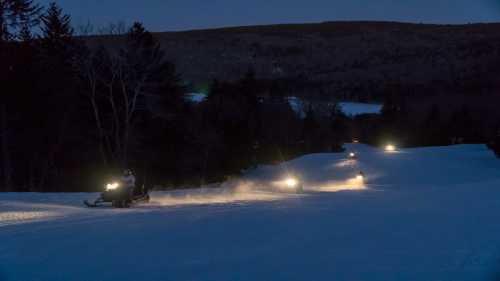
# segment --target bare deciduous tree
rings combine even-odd
[[[146,104],[170,89],[161,88],[170,83],[177,83],[173,68],[166,61],[158,43],[153,39],[152,35],[143,28],[141,24],[136,23],[126,35],[127,41],[125,46],[117,49],[101,47],[98,51],[93,51],[85,58],[86,62],[82,64],[81,74],[88,86],[87,95],[93,109],[93,113],[100,142],[103,163],[107,165],[111,162],[122,167],[128,167],[130,148],[135,136],[135,128],[141,112],[151,112],[152,108]],[[121,28],[113,26],[113,32],[118,32]]]

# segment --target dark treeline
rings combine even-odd
[[[349,119],[342,113],[335,101],[319,101],[311,97],[303,99],[299,106],[303,114],[292,108],[287,97],[301,86],[300,82],[283,79],[257,80],[252,70],[235,82],[213,80],[206,100],[199,103],[189,102],[184,95],[186,88],[174,65],[167,60],[158,41],[139,23],[135,23],[123,35],[123,43],[115,46],[103,45],[89,47],[82,37],[75,36],[69,17],[55,3],[43,9],[31,0],[7,0],[0,3],[0,191],[97,191],[105,177],[126,167],[133,168],[146,184],[166,187],[193,186],[221,180],[262,163],[276,163],[306,153],[343,151],[342,144],[355,137],[366,143],[377,144],[392,140],[402,145],[444,145],[461,142],[483,142],[492,137],[492,124],[484,123],[466,107],[451,113],[443,113],[437,104],[425,110],[413,111],[404,95],[386,95],[382,115],[364,115]],[[41,30],[33,35],[32,30]]]
[[[184,96],[185,90],[174,65],[167,61],[159,44],[140,23],[135,23],[124,35],[124,42],[119,46],[88,46],[82,37],[75,36],[69,17],[55,3],[43,9],[31,1],[23,0],[2,1],[1,13],[2,39],[0,43],[1,65],[1,191],[75,191],[100,189],[99,183],[108,175],[129,166],[150,184],[166,186],[194,185],[221,180],[259,163],[280,161],[305,152],[340,149],[340,140],[331,138],[332,130],[314,118],[312,110],[304,120],[296,115],[284,98],[285,84],[278,81],[271,83],[257,81],[251,70],[237,82],[213,82],[207,100],[199,104],[188,102]],[[273,97],[263,102],[261,92]],[[38,27],[40,34],[31,34]]]

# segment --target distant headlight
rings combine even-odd
[[[385,151],[390,152],[392,152],[396,150],[396,147],[394,145],[390,144],[388,145],[386,145],[385,150]]]
[[[114,190],[118,188],[119,187],[119,183],[115,182],[113,183],[108,183],[106,186],[106,191]]]
[[[350,154],[349,152],[349,157],[352,158],[353,158],[357,155],[353,152],[351,152]]]

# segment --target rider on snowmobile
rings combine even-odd
[[[130,199],[133,198],[133,197],[135,186],[136,179],[131,169],[125,169],[122,176],[121,181],[123,185],[123,186],[127,191],[127,193]]]
[[[99,207],[103,203],[112,203],[112,207],[123,208],[128,208],[132,204],[143,202],[149,202],[150,198],[148,190],[143,185],[140,194],[136,188],[136,178],[133,172],[129,169],[125,169],[119,181],[119,182],[108,183],[106,187],[105,191],[102,192],[100,197],[96,199],[93,203],[84,200],[84,204],[89,207]]]

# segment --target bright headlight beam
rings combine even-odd
[[[287,186],[292,188],[296,186],[297,186],[297,180],[290,178],[286,180],[286,184]]]
[[[114,183],[110,183],[106,185],[106,190],[114,190],[118,188],[119,186],[119,184],[115,182]]]
[[[388,144],[387,146],[386,144],[385,151],[390,152],[392,152],[396,150],[396,147],[394,145],[390,144]]]

